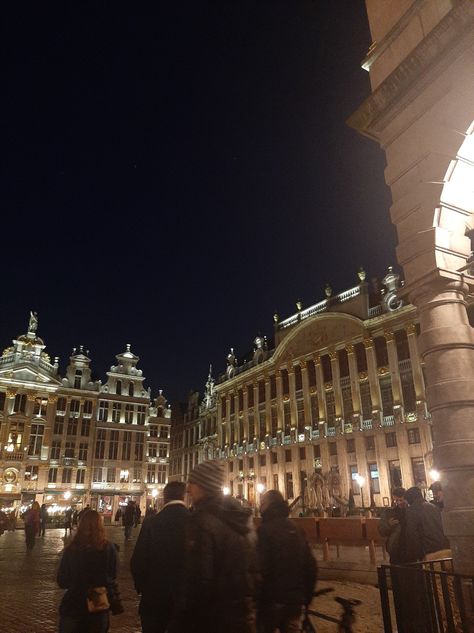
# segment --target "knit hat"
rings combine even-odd
[[[216,495],[221,493],[224,480],[224,469],[222,463],[214,461],[209,461],[198,464],[190,473],[188,480],[191,483],[198,485],[210,495]]]

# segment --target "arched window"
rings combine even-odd
[[[132,397],[134,396],[134,384],[135,383],[131,382],[129,384],[129,396]]]
[[[119,379],[116,383],[116,393],[117,395],[121,395],[122,393],[122,384],[120,380]]]

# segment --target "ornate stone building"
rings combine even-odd
[[[371,292],[361,269],[357,285],[335,296],[327,286],[325,299],[305,309],[297,301],[297,312],[283,321],[275,314],[274,342],[270,343],[264,337],[256,336],[252,358],[239,364],[233,349],[227,356],[227,370],[212,387],[212,401],[205,397],[199,408],[197,394],[193,394],[187,412],[172,444],[171,473],[174,478],[185,478],[194,464],[211,457],[224,459],[226,463],[226,486],[231,494],[242,496],[251,503],[258,502],[258,491],[268,487],[281,490],[290,501],[300,498],[300,504],[320,510],[322,497],[335,507],[347,504],[351,488],[357,505],[388,505],[392,487],[417,485],[425,487],[432,483],[431,426],[425,402],[424,378],[417,347],[417,310],[400,299],[399,277],[390,268],[379,291]],[[202,449],[217,446],[210,454]],[[207,427],[203,421],[216,420]]]
[[[81,347],[73,350],[64,378],[60,378],[58,357],[52,364],[43,340],[37,335],[38,319],[32,312],[27,334],[18,337],[0,358],[0,507],[15,507],[35,499],[59,508],[67,503],[80,508],[89,503],[110,518],[127,498],[135,498],[143,508],[157,496],[167,480],[169,444],[170,409],[161,392],[152,404],[150,390],[143,387],[144,378],[137,366],[139,358],[131,352],[129,344],[124,352],[116,356],[117,364],[111,367],[105,384],[92,380],[89,353]]]

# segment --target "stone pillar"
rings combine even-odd
[[[345,348],[348,355],[348,361],[353,409],[354,412],[352,422],[353,430],[356,431],[360,429],[362,413],[362,405],[360,391],[360,385],[356,358],[355,353],[354,345],[348,344]]]
[[[248,408],[248,385],[245,384],[242,389],[243,389],[243,427],[244,437],[242,438],[242,442],[247,442],[247,444],[251,442],[253,438],[249,438],[249,420],[248,415],[249,417]]]
[[[276,401],[278,420],[278,431],[282,436],[284,425],[283,397],[282,390],[282,380],[281,371],[277,370],[275,375],[276,377]]]
[[[372,406],[372,417],[374,426],[380,425],[381,421],[382,409],[380,387],[378,377],[377,366],[373,338],[368,338],[364,340],[364,344],[367,360],[368,378],[369,382]]]
[[[388,357],[389,367],[391,379],[392,393],[394,409],[394,416],[397,409],[399,412],[402,402],[402,392],[398,360],[397,348],[394,333],[391,331],[385,331],[384,335],[386,340]]]
[[[291,428],[294,429],[297,427],[297,406],[296,399],[295,376],[295,369],[293,364],[289,363],[287,369],[288,373],[289,385],[290,410],[291,420]]]
[[[266,426],[265,433],[268,439],[271,434],[271,392],[270,379],[268,375],[265,375],[265,422]],[[270,445],[266,442],[268,447]]]
[[[411,296],[419,311],[421,330],[419,342],[427,378],[427,397],[433,421],[434,445],[434,464],[442,473],[441,480],[445,495],[445,508],[443,514],[444,527],[451,544],[456,572],[472,575],[474,568],[474,466],[473,456],[474,434],[473,420],[474,402],[474,332],[468,321],[465,300],[469,287],[460,281],[440,279],[415,290]]]
[[[223,450],[225,442],[223,423],[222,416],[222,397],[217,397],[216,427],[217,437],[217,445],[220,451]]]
[[[258,386],[259,382],[258,380],[253,383],[253,399],[254,407],[253,405],[254,419],[254,433],[256,440],[257,448],[259,448],[260,437],[261,435],[260,430],[260,426],[259,391]],[[249,438],[250,442],[254,440],[254,438]]]
[[[420,362],[420,356],[418,346],[416,331],[416,325],[413,323],[406,328],[412,372],[414,386],[416,397],[416,402],[418,415],[423,415],[426,413],[425,408],[425,388],[423,375]]]
[[[335,404],[335,411],[336,421],[340,427],[340,431],[344,434],[343,418],[342,392],[340,382],[340,370],[337,351],[332,350],[329,354],[331,365],[332,380]]]
[[[307,363],[304,359],[300,363],[302,379],[302,388],[304,411],[305,429],[312,429],[311,412],[311,397],[309,385],[309,380],[308,376]]]
[[[327,422],[327,412],[325,392],[324,385],[324,379],[320,356],[319,354],[314,357],[315,368],[316,372],[316,378],[318,398],[319,415],[320,425],[322,424],[322,418],[326,424]]]
[[[239,403],[239,399],[238,388],[233,396],[234,398],[234,442],[240,446],[242,442],[242,438],[240,436],[240,418]]]

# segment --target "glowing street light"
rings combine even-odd
[[[429,475],[432,480],[436,482],[440,480],[441,475],[439,471],[435,469],[431,469],[429,472]]]
[[[151,494],[153,498],[156,498],[158,494],[158,491],[155,487],[153,490],[152,488]]]
[[[261,494],[265,491],[266,487],[263,483],[257,483],[256,488],[258,493]]]
[[[226,496],[230,495],[230,488],[228,486],[224,486],[222,490],[224,495]]]
[[[365,478],[359,474],[357,473],[354,477],[354,479],[357,483],[360,489],[361,493],[361,505],[363,509],[364,507],[363,488],[363,487],[365,483]]]
[[[71,493],[70,491],[66,491],[63,496],[65,500],[69,500],[71,497]]]

